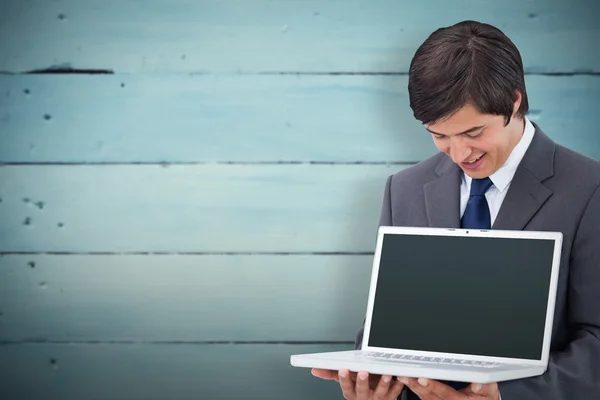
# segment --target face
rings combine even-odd
[[[433,124],[424,125],[431,133],[435,144],[440,151],[446,154],[469,176],[473,178],[485,178],[497,171],[505,162],[513,149],[519,141],[524,131],[524,121],[517,113],[521,99],[519,94],[513,110],[513,115],[509,124],[504,126],[505,120],[504,116],[483,114],[470,104],[466,105],[449,118]]]

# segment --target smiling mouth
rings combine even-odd
[[[480,160],[485,154],[485,153],[483,154],[478,158],[474,160],[465,162],[467,164],[473,164]]]

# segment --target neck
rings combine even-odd
[[[512,152],[523,136],[525,129],[525,118],[523,117],[521,118],[515,118],[513,122],[515,123],[514,130],[512,135],[513,139],[511,143],[510,152],[508,153]]]

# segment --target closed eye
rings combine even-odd
[[[466,134],[467,137],[468,135],[468,137],[473,139],[482,136],[485,131],[486,130],[481,130],[478,134],[472,135],[474,134]]]

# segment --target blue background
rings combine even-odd
[[[291,368],[288,357],[294,353],[349,349],[364,316],[377,223],[386,176],[434,154],[437,149],[408,106],[407,70],[415,50],[434,29],[468,19],[491,23],[504,31],[520,49],[524,62],[531,110],[528,116],[557,142],[600,160],[600,54],[598,50],[600,3],[589,0],[423,1],[367,0],[87,0],[0,0],[0,353],[0,396],[4,399],[293,399],[342,398],[338,385],[311,377],[309,370]]]

